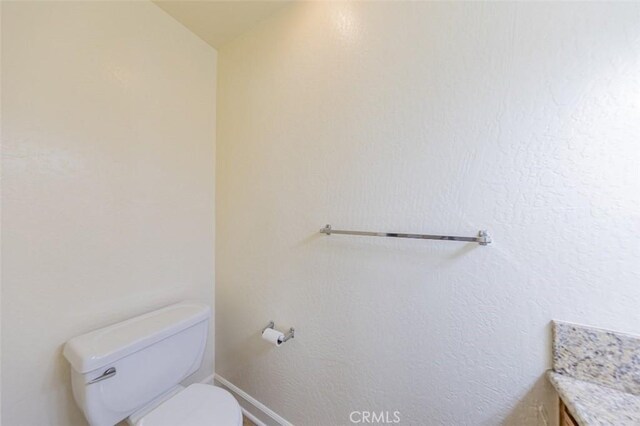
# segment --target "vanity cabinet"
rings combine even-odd
[[[559,424],[561,426],[579,426],[577,422],[568,410],[566,406],[559,397],[559,415],[560,419]]]

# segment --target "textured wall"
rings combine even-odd
[[[2,426],[82,425],[86,423],[71,397],[68,365],[61,355],[62,344],[72,336],[187,298],[213,304],[215,90],[216,52],[150,2],[2,2],[2,328]],[[213,371],[211,347],[206,362],[194,379],[201,379]]]
[[[400,410],[403,424],[453,425],[544,424],[543,410],[554,423],[555,402],[542,374],[550,365],[550,320],[554,318],[640,333],[640,180],[638,175],[640,112],[640,3],[408,3],[323,2],[295,4],[220,50],[218,159],[217,164],[217,372],[292,422],[303,425],[347,424],[350,410]],[[317,230],[327,222],[338,228],[468,235],[487,227],[496,243],[487,248],[457,243],[317,235]],[[270,319],[299,330],[295,340],[276,350],[260,341],[258,331]]]

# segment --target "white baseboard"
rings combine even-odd
[[[214,382],[214,374],[211,374],[200,381],[200,383],[205,384],[213,384]]]
[[[243,407],[241,407],[244,416],[246,417],[257,426],[267,426],[266,424],[261,421],[246,409]]]
[[[268,426],[245,408],[242,405],[241,408],[243,415],[253,422],[256,426]],[[216,375],[212,374],[201,380],[201,382],[200,383],[213,385],[214,383],[215,376]]]
[[[201,383],[211,383],[215,381],[231,392],[239,401],[244,415],[250,420],[258,426],[273,426],[277,425],[284,426],[293,426],[292,424],[269,408],[229,381],[218,374],[214,374],[204,379]]]

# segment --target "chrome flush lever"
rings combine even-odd
[[[116,375],[116,369],[115,367],[111,367],[109,368],[103,372],[103,374],[88,382],[87,384],[93,384],[112,377]]]

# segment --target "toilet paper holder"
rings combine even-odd
[[[279,342],[283,343],[294,337],[295,330],[292,326],[285,335]],[[275,325],[274,321],[270,321],[268,325],[262,329],[261,335],[267,329],[272,328],[270,329],[274,329]]]

